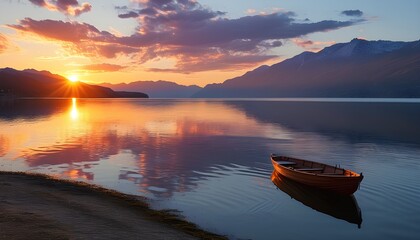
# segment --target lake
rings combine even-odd
[[[39,172],[66,179],[82,180],[126,193],[148,197],[154,209],[172,209],[204,229],[236,239],[418,239],[420,231],[420,99],[403,100],[380,99],[374,100],[348,99],[150,99],[21,99],[12,101],[0,101],[0,170]],[[365,176],[360,188],[352,197],[335,199],[272,175],[273,169],[269,157],[271,153],[318,161],[351,169]]]

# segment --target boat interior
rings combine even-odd
[[[293,158],[282,156],[272,156],[273,160],[277,162],[278,164],[293,170],[303,172],[311,173],[315,174],[330,175],[353,176],[359,176],[359,174],[339,167],[340,166],[332,166],[316,162],[305,160]]]

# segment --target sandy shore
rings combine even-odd
[[[123,194],[83,183],[77,183],[54,179],[41,175],[0,172],[0,239],[226,239],[224,238],[198,229],[195,225],[182,220],[176,216],[167,212],[151,210],[143,199]]]

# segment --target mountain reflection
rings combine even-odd
[[[18,99],[9,102],[6,104],[0,104],[0,120],[11,120],[20,119],[35,120],[39,118],[43,118],[62,112],[66,111],[66,109],[69,104],[69,99],[39,99],[35,100],[29,99]]]
[[[345,138],[351,141],[363,141],[367,139],[379,141],[386,141],[403,142],[420,144],[420,134],[416,130],[420,121],[420,104],[407,102],[322,102],[310,101],[306,102],[296,101],[226,101],[225,104],[244,112],[251,117],[262,122],[268,122],[274,124],[279,124],[293,131],[321,133],[328,136]]]

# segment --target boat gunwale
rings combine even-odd
[[[284,157],[289,159],[293,159],[300,160],[313,163],[321,164],[326,166],[335,167],[330,165],[313,161],[300,159],[283,156],[275,155],[271,155],[271,161],[283,169],[291,171],[296,173],[309,175],[311,176],[315,176],[333,178],[362,178],[363,176],[360,172],[360,174],[356,172],[346,169],[342,168],[336,168],[344,171],[348,171],[352,173],[352,175],[338,175],[319,173],[315,173],[303,171],[299,171],[299,169],[293,169],[287,166],[282,165],[278,163],[277,162],[274,158],[277,157]]]

